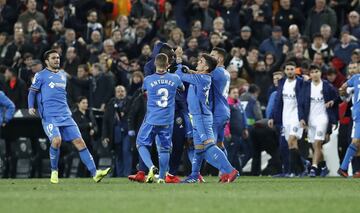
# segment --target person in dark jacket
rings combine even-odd
[[[275,18],[275,24],[280,26],[281,27],[283,32],[284,32],[284,36],[288,37],[289,36],[288,31],[289,26],[293,24],[296,24],[300,29],[304,29],[303,28],[305,21],[304,15],[296,8],[291,6],[291,0],[280,0],[280,6],[281,6],[280,10],[276,13]]]
[[[300,120],[299,107],[301,91],[303,80],[295,76],[295,70],[296,66],[294,62],[287,62],[285,65],[285,70],[286,78],[280,80],[278,87],[274,105],[274,109],[272,113],[268,122],[269,128],[274,128],[274,122],[276,126],[282,126],[285,135],[285,139],[288,141],[290,158],[290,171],[295,174],[301,175],[303,173],[304,169],[303,163],[301,157],[298,146],[298,140],[301,139],[303,130],[300,125]]]
[[[0,137],[1,135],[1,127],[3,127],[12,119],[15,112],[15,106],[13,102],[6,96],[4,92],[0,91],[0,129]]]
[[[128,116],[129,105],[128,107],[129,100],[127,97],[126,90],[124,86],[118,85],[120,86],[115,87],[115,97],[110,100],[107,105],[105,111],[103,120],[102,133],[102,142],[105,144],[111,143],[114,147],[115,151],[115,167],[117,177],[126,177],[131,174],[132,162],[131,146],[128,133],[127,114]]]
[[[72,115],[74,120],[77,124],[81,133],[83,139],[84,139],[86,146],[89,150],[91,153],[95,153],[93,150],[93,141],[94,137],[98,130],[95,118],[94,117],[91,110],[88,109],[88,100],[85,96],[81,96],[79,97],[78,98],[77,105],[77,109],[74,111]],[[89,177],[89,173],[86,168],[83,164],[80,164],[78,172],[78,176],[81,177]]]
[[[5,73],[5,81],[6,79],[5,88],[5,93],[15,105],[17,109],[23,109],[27,108],[27,95],[26,97],[27,91],[26,84],[24,81],[17,77],[17,73],[11,68],[6,68]]]
[[[243,165],[240,164],[239,159],[240,151],[243,144],[247,142],[243,141],[248,138],[248,130],[247,119],[245,111],[243,108],[239,99],[239,89],[236,87],[230,87],[228,101],[230,108],[230,119],[229,123],[225,126],[225,138],[226,136],[225,145],[228,153],[228,157],[229,161],[238,171],[242,170]]]
[[[321,80],[321,68],[315,65],[310,65],[310,74],[311,80],[304,82],[301,92],[302,95],[300,101],[300,122],[303,127],[308,129],[308,139],[310,143],[312,143],[314,149],[314,153],[312,161],[312,165],[309,176],[314,178],[319,172],[321,177],[325,177],[329,172],[329,171],[325,164],[322,168],[318,168],[319,163],[324,160],[322,150],[322,144],[324,143],[327,130],[333,126],[331,125],[337,125],[338,119],[338,105],[337,101],[338,97],[336,90],[330,83],[324,80]]]

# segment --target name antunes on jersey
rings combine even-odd
[[[172,81],[167,79],[158,79],[160,80],[156,80],[150,83],[151,88],[152,87],[162,84],[173,86],[176,84]]]

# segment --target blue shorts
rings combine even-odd
[[[158,126],[149,124],[144,121],[141,126],[138,133],[137,137],[136,142],[137,147],[142,146],[151,146],[154,140],[156,139],[156,144],[158,148],[159,151],[163,149],[167,150],[171,150],[172,146],[172,139],[173,125]]]
[[[353,125],[352,130],[351,138],[356,139],[360,139],[360,121],[353,121]]]
[[[192,119],[193,121],[193,137],[194,145],[202,145],[204,141],[211,139],[214,139],[213,129],[212,128],[213,124],[213,120],[212,115],[193,115]]]
[[[43,128],[50,141],[50,142],[56,137],[61,137],[63,141],[72,141],[79,138],[82,138],[81,134],[77,125],[73,119],[72,117],[64,117],[58,116],[60,117],[51,117],[43,118],[42,122]]]
[[[225,127],[227,123],[230,120],[226,117],[222,117],[218,116],[213,118],[214,119],[213,124],[213,131],[215,142],[224,142],[224,133]]]

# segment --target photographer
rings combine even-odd
[[[113,144],[115,150],[115,154],[116,160],[115,159],[116,176],[120,177],[124,177],[130,175],[132,162],[131,147],[128,134],[127,116],[129,108],[128,105],[129,101],[125,87],[120,85],[115,88],[115,97],[110,100],[105,109],[103,121],[102,132],[102,141],[104,145],[109,143]]]

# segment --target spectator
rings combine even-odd
[[[75,48],[73,47],[69,47],[66,52],[66,58],[64,64],[64,70],[69,74],[73,76],[76,76],[78,67],[80,64],[80,60],[77,54],[77,52]]]
[[[51,44],[59,40],[63,37],[65,33],[65,29],[63,24],[62,23],[60,19],[54,19],[50,28],[51,30],[48,37],[48,42]]]
[[[320,32],[320,27],[324,24],[328,24],[331,28],[332,31],[335,32],[337,31],[337,20],[336,13],[330,7],[326,6],[326,0],[315,0],[315,6],[309,11],[305,26],[305,30],[304,34],[310,37],[316,33]]]
[[[65,34],[65,36],[58,41],[58,42],[61,47],[62,51],[65,51],[66,53],[67,48],[71,46],[75,48],[79,54],[79,56],[81,63],[86,63],[88,58],[89,54],[87,50],[85,45],[86,45],[85,41],[81,38],[80,37],[77,41],[76,38],[76,34],[74,29],[66,29]]]
[[[104,69],[100,64],[96,63],[92,65],[91,69],[91,73],[93,76],[93,87],[91,93],[92,98],[93,102],[93,107],[100,110],[100,111],[104,111],[105,109],[106,104],[111,98],[113,94],[114,80],[109,76],[104,74]]]
[[[145,65],[146,62],[150,59],[151,55],[151,49],[149,45],[147,44],[146,44],[142,47],[141,52],[141,54],[138,59],[139,59],[139,63],[141,67],[141,70],[142,72]]]
[[[200,0],[198,1],[192,1],[189,6],[188,11],[189,15],[190,13],[190,18],[192,21],[196,20],[200,20],[202,25],[202,29],[207,32],[209,33],[213,30],[212,25],[214,18],[215,20],[216,14],[215,10],[209,7],[209,0]]]
[[[98,31],[100,34],[102,38],[104,34],[103,29],[103,28],[102,24],[98,22],[98,14],[96,10],[89,10],[87,14],[87,22],[84,34],[84,38],[86,42],[91,42],[91,36],[93,31]]]
[[[144,78],[143,74],[139,71],[134,71],[136,72],[133,72],[130,85],[129,87],[129,91],[128,95],[132,97],[135,93],[137,90],[141,88],[144,80]]]
[[[276,58],[279,59],[281,58],[283,46],[288,43],[286,38],[282,36],[282,32],[281,27],[275,25],[272,31],[272,36],[269,38],[263,41],[260,46],[259,49],[262,54],[264,54],[267,52],[269,52],[275,54]]]
[[[129,140],[127,120],[128,111],[130,109],[128,105],[129,100],[127,96],[125,87],[121,86],[117,86],[115,89],[115,97],[110,100],[107,105],[105,110],[103,122],[102,141],[106,144],[111,143],[115,150],[115,168],[117,177],[127,177],[131,172],[132,161],[131,150],[131,145]]]
[[[187,48],[184,53],[186,56],[189,63],[194,64],[197,62],[197,59],[199,55],[198,43],[197,38],[193,37],[189,37],[187,41]]]
[[[250,25],[252,26],[254,36],[257,41],[261,42],[270,37],[272,29],[270,24],[267,22],[266,21],[264,12],[261,10],[259,10],[256,14],[256,16]]]
[[[298,26],[294,24],[293,24],[289,26],[288,31],[289,37],[289,41],[291,45],[292,47],[294,43],[295,44],[298,40],[299,38],[300,40],[301,36]]]
[[[31,32],[31,39],[29,43],[30,47],[31,45],[31,52],[33,55],[35,59],[41,59],[46,50],[48,50],[48,44],[46,40],[41,36],[41,31],[38,27]]]
[[[27,108],[27,88],[25,82],[17,77],[17,74],[14,69],[10,68],[6,68],[5,73],[5,79],[6,81],[5,88],[4,92],[15,105],[16,109],[23,109]]]
[[[184,36],[184,35],[180,28],[175,28],[170,32],[169,39],[167,42],[172,48],[182,47],[183,48],[185,43]]]
[[[220,16],[223,18],[225,31],[233,35],[238,34],[240,30],[240,26],[242,26],[241,20],[240,16],[241,2],[232,0],[223,0],[219,10]]]
[[[358,48],[358,44],[353,42],[351,42],[351,36],[349,32],[345,31],[341,33],[341,43],[337,45],[334,49],[334,55],[342,60],[345,64],[349,64],[349,63],[351,60],[351,55],[354,49]]]
[[[89,92],[93,90],[90,77],[89,79],[89,68],[86,64],[82,64],[77,67],[77,73],[76,77],[74,76],[68,76],[70,77],[69,82],[67,86],[68,99],[69,105],[72,109],[75,105],[77,102],[79,97],[83,96],[86,97],[89,103],[90,107],[92,107],[92,100]]]
[[[241,171],[243,165],[241,165],[239,161],[240,151],[242,145],[248,137],[247,120],[245,112],[239,99],[240,94],[239,93],[239,89],[235,87],[230,87],[228,101],[230,108],[230,119],[229,123],[225,126],[225,134],[226,140],[225,145],[228,152],[228,157],[229,161],[237,170]]]
[[[305,22],[305,19],[303,15],[298,9],[291,6],[291,0],[280,0],[280,6],[281,6],[280,10],[276,13],[275,18],[275,25],[277,25],[281,27],[285,37],[289,37],[288,30],[290,26],[294,24],[295,25],[300,27],[300,29],[303,29],[303,26]]]
[[[95,118],[92,113],[92,111],[89,111],[88,106],[88,100],[85,96],[80,96],[77,100],[77,109],[73,112],[72,116],[74,120],[78,126],[82,137],[85,142],[86,146],[91,153],[95,153],[93,147],[94,137],[97,133],[98,129]],[[84,166],[79,166],[78,176],[81,177],[89,177],[90,175],[88,171],[85,166],[82,164],[80,164]]]
[[[26,83],[27,87],[31,84],[31,78],[33,74],[32,73],[31,67],[33,62],[33,55],[30,53],[25,53],[22,58],[22,63],[18,65],[17,70],[18,68],[18,77],[24,81]]]
[[[238,77],[238,68],[234,65],[229,65],[227,68],[227,70],[230,74],[230,87],[239,88],[237,89],[241,90],[243,86],[247,84],[247,81],[244,79]]]
[[[4,58],[4,64],[8,66],[12,66],[12,65],[16,64],[23,54],[27,52],[32,52],[33,50],[29,44],[27,42],[26,44],[24,33],[23,31],[16,31],[14,34],[14,41],[8,45],[7,51]]]
[[[115,48],[116,52],[120,53],[121,52],[128,52],[129,50],[129,46],[128,42],[125,41],[122,35],[120,30],[119,29],[115,29],[112,31],[111,38],[115,45]]]
[[[348,24],[344,25],[342,28],[342,32],[344,31],[348,31],[350,34],[356,38],[356,40],[360,40],[360,18],[359,13],[355,11],[351,11],[348,16]]]
[[[320,32],[324,39],[325,43],[327,43],[330,48],[333,49],[339,43],[338,39],[333,36],[333,33],[330,26],[327,24],[323,24],[320,29]]]
[[[8,34],[12,34],[13,30],[14,23],[16,22],[17,16],[16,11],[10,6],[6,4],[8,2],[5,0],[0,0],[0,32],[4,32]]]
[[[23,26],[27,26],[29,21],[32,19],[34,19],[44,28],[48,27],[47,26],[47,21],[45,16],[43,13],[36,10],[37,4],[38,3],[34,0],[27,0],[25,1],[27,10],[21,14],[20,15],[18,19],[23,25]]]
[[[313,37],[313,42],[309,48],[308,49],[309,58],[312,60],[314,59],[314,54],[317,53],[321,53],[323,57],[325,63],[328,63],[333,55],[333,53],[332,51],[326,43],[325,43],[323,38],[321,34],[320,33],[316,33]]]
[[[235,38],[233,42],[233,44],[235,47],[244,48],[245,50],[249,50],[251,46],[252,47],[258,47],[259,45],[258,41],[252,36],[252,31],[250,27],[248,26],[244,26],[241,28],[240,35],[240,36]]]
[[[91,34],[91,43],[87,45],[87,48],[90,53],[89,60],[92,63],[97,62],[98,55],[103,52],[103,44],[101,35],[99,31],[93,31]]]
[[[260,102],[257,100],[260,94],[260,89],[257,85],[253,84],[249,85],[249,90],[240,96],[240,101],[246,104],[245,110],[247,118],[247,125],[252,128],[256,121],[263,119],[263,116],[261,111]]]
[[[317,53],[317,52],[314,54],[313,61],[312,61],[314,65],[318,66],[320,68],[321,72],[326,74],[329,68],[329,67],[326,62],[325,63],[324,57],[322,53]]]
[[[200,51],[201,50],[207,50],[209,45],[209,40],[206,35],[201,32],[201,28],[197,26],[193,26],[191,30],[191,37],[193,37],[197,38],[198,43]]]

